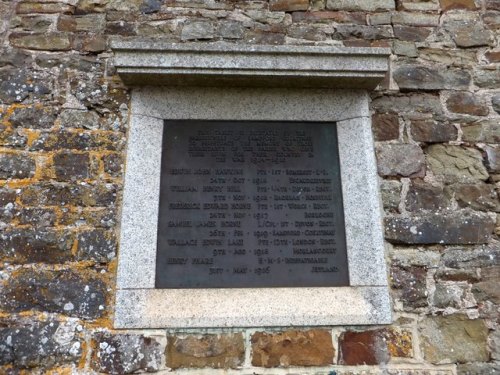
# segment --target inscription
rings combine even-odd
[[[156,272],[156,288],[306,287],[313,286],[348,286],[348,271],[336,131],[335,124],[313,123],[165,121],[163,147]]]

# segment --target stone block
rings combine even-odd
[[[90,272],[80,272],[64,270],[55,271],[49,270],[38,270],[27,268],[15,271],[8,279],[0,292],[0,306],[4,311],[12,313],[34,310],[62,314],[83,319],[95,319],[100,317],[105,313],[106,303],[107,287],[97,274]]]
[[[480,69],[476,69],[473,74],[473,80],[476,85],[481,88],[496,89],[500,86],[500,75],[497,67],[493,66],[494,67],[487,67]]]
[[[0,179],[20,179],[29,178],[33,177],[35,173],[36,165],[34,158],[28,155],[24,154],[4,153],[0,153]]]
[[[494,37],[492,32],[486,28],[479,18],[470,19],[465,18],[461,19],[457,19],[445,20],[443,23],[443,27],[451,36],[456,45],[463,48],[477,47],[491,45],[494,43]]]
[[[427,277],[427,268],[420,266],[393,266],[391,269],[391,274],[390,279],[392,288],[396,290],[396,295],[403,305],[404,311],[411,311],[428,305],[427,296],[428,296],[426,279]]]
[[[405,217],[387,217],[385,220],[385,237],[389,242],[399,244],[477,244],[486,243],[490,240],[494,227],[494,223],[489,216],[485,214],[466,211],[458,211],[453,213],[438,215],[431,214],[423,216]]]
[[[399,138],[399,122],[397,114],[389,113],[377,113],[372,116],[372,128],[374,135],[375,141],[385,141],[397,139]]]
[[[90,159],[88,153],[61,152],[55,155],[53,159],[56,178],[63,181],[72,181],[86,179],[90,177]]]
[[[264,367],[268,368],[275,367],[304,366],[327,366],[333,364],[333,360],[335,353],[333,346],[331,333],[325,330],[316,329],[307,331],[298,331],[292,330],[279,333],[275,333],[257,332],[253,334],[251,339],[252,345],[252,365],[258,367]]]
[[[497,305],[500,304],[500,289],[498,286],[498,282],[500,279],[500,266],[494,267],[486,267],[481,269],[481,281],[472,285],[472,292],[474,296],[478,302],[483,302],[490,301]]]
[[[466,297],[467,285],[447,284],[437,283],[436,288],[434,292],[432,301],[434,306],[438,308],[445,309],[450,307],[457,309],[465,306],[463,301]]]
[[[435,143],[446,142],[456,140],[458,135],[458,131],[456,127],[451,124],[431,119],[410,119],[411,127],[411,134],[413,139],[418,142]]]
[[[483,163],[483,159],[481,153],[476,149],[458,146],[437,144],[428,147],[427,152],[427,160],[431,170],[435,175],[440,177],[446,182],[475,182],[488,179],[489,175]]]
[[[19,48],[36,50],[57,51],[66,51],[71,49],[71,43],[70,34],[52,32],[50,33],[37,34],[15,33],[10,34],[9,39],[12,45]]]
[[[77,238],[78,242],[78,246],[77,250],[79,259],[86,260],[93,260],[102,263],[107,263],[115,257],[117,250],[117,241],[114,232],[101,230],[93,230],[79,233]]]
[[[106,150],[113,151],[122,150],[124,143],[123,134],[108,132],[93,132],[73,131],[64,129],[50,132],[41,132],[31,145],[31,150],[36,151],[50,151],[60,149],[66,149],[86,151],[93,150]]]
[[[121,155],[116,153],[111,153],[103,156],[102,159],[104,166],[104,171],[111,176],[116,177],[120,177],[122,173],[123,169],[123,159]]]
[[[55,366],[76,363],[82,359],[84,341],[77,329],[78,324],[76,320],[62,321],[53,320],[43,321],[34,321],[26,318],[14,319],[5,318],[0,321],[0,365],[13,366],[13,371],[23,369],[28,373],[39,373],[40,370],[49,369]],[[16,375],[19,372],[11,372]],[[9,370],[5,373],[9,375]]]
[[[458,184],[450,187],[454,194],[454,196],[460,207],[469,207],[476,210],[483,211],[489,211],[500,212],[500,201],[494,185],[479,183],[474,184]]]
[[[22,107],[18,107],[14,108],[12,115],[8,119],[12,126],[18,128],[41,129],[47,129],[53,127],[56,116],[56,111],[54,107],[44,107],[36,105],[34,106]]]
[[[500,122],[495,119],[490,120],[485,120],[462,126],[463,136],[463,140],[471,142],[500,143]]]
[[[400,25],[394,25],[393,29],[395,38],[405,41],[420,42],[424,42],[431,33],[432,29],[431,28],[419,27]]]
[[[16,212],[16,218],[20,225],[31,225],[38,228],[45,227],[53,227],[56,223],[57,218],[54,208],[40,208],[32,207],[28,208],[24,207]],[[39,230],[37,229],[37,235]]]
[[[462,364],[457,366],[457,375],[485,375],[489,374],[491,375],[500,373],[500,364],[495,363],[491,362],[489,363],[474,363]]]
[[[405,95],[385,95],[373,98],[371,105],[372,108],[378,112],[397,113],[399,114],[404,113],[408,113],[412,114],[416,113],[431,114],[438,116],[442,115],[442,109],[440,99],[438,95],[429,93],[424,93],[413,93]]]
[[[129,22],[122,21],[114,22],[110,22],[108,21],[105,28],[104,33],[106,35],[130,36],[136,35],[135,26],[133,23]]]
[[[61,112],[58,118],[60,126],[66,128],[73,128],[94,129],[98,129],[100,124],[100,120],[99,116],[96,112],[92,111],[78,110],[70,109],[66,109]]]
[[[498,173],[500,172],[500,147],[496,146],[489,146],[489,145],[484,147],[484,149],[486,156],[486,166],[489,172]]]
[[[374,11],[391,10],[395,9],[395,0],[327,0],[326,7],[327,9],[334,10],[362,11]]]
[[[65,4],[61,2],[36,2],[34,1],[30,2],[22,1],[17,4],[16,11],[17,14],[48,13],[46,14],[57,13],[71,13],[74,11],[74,7],[69,4]]]
[[[380,186],[382,201],[384,209],[394,212],[398,211],[400,201],[401,197],[401,184],[399,181],[387,180],[381,180]]]
[[[154,372],[158,371],[161,367],[162,357],[163,356],[161,344],[153,338],[137,334],[116,334],[104,332],[99,332],[94,335],[92,342],[94,349],[92,353],[91,366],[93,370],[104,373],[117,374],[126,374],[135,373],[139,371]]]
[[[488,245],[473,249],[467,248],[460,248],[448,249],[444,251],[442,259],[443,264],[447,267],[457,269],[473,269],[481,267],[491,267],[500,265],[500,243],[495,241]]]
[[[392,24],[396,25],[398,24],[416,26],[431,26],[433,27],[438,26],[440,16],[437,14],[422,13],[412,12],[395,12],[392,16]]]
[[[411,212],[416,212],[424,210],[435,211],[439,211],[446,210],[450,205],[450,200],[446,195],[443,188],[439,186],[435,186],[421,182],[414,181],[411,185],[407,193],[405,203],[406,209]]]
[[[381,176],[400,176],[407,177],[422,176],[425,172],[425,158],[422,150],[419,146],[410,144],[387,144],[377,146],[376,151],[377,158],[378,172]]]
[[[23,189],[20,194],[21,203],[33,206],[44,205],[71,206],[94,207],[114,207],[117,194],[117,186],[113,184],[105,184],[99,183],[95,185],[91,184],[85,184],[71,185],[61,184],[44,183],[40,184],[32,184]]]
[[[74,240],[74,236],[70,233],[62,231],[35,229],[31,228],[14,228],[10,229],[5,229],[0,236],[0,253],[3,260],[13,263],[35,263],[39,262],[48,263],[62,263],[74,259],[71,250]]]
[[[397,67],[393,74],[393,77],[401,90],[439,90],[446,89],[455,90],[468,88],[471,80],[470,74],[466,70],[452,69],[446,69],[436,68],[419,65],[402,65],[404,66]]]
[[[106,24],[105,14],[97,14],[92,14],[77,16],[60,16],[58,19],[57,29],[60,31],[69,32],[89,32],[98,33],[102,32]]]
[[[469,320],[466,316],[458,315],[451,315],[449,316],[439,316],[426,318],[419,327],[421,338],[421,345],[425,360],[435,364],[451,363],[482,362],[490,360],[487,348],[488,329],[483,320]]]
[[[194,40],[202,40],[213,39],[215,36],[215,28],[212,22],[206,21],[191,21],[184,24],[181,31],[181,40],[185,41]]]
[[[486,0],[486,9],[491,10],[495,10],[500,11],[500,1],[498,0]]]
[[[170,336],[167,338],[166,361],[166,365],[172,369],[187,368],[201,368],[208,367],[226,369],[232,368],[233,369],[237,368],[243,364],[245,353],[243,334],[239,333],[232,334],[222,334],[218,335],[212,334],[198,335]]]
[[[412,357],[413,350],[412,345],[412,334],[408,331],[401,331],[391,328],[359,332],[351,331],[343,332],[339,338],[339,364],[351,366],[364,365],[379,365],[388,363],[392,357]]]
[[[491,101],[491,103],[493,110],[499,114],[500,114],[500,94],[495,94],[497,95],[492,96]]]
[[[466,114],[478,116],[486,116],[489,112],[488,108],[477,96],[472,93],[468,92],[457,92],[450,95],[446,101],[446,106],[449,111],[456,113]]]
[[[294,11],[307,10],[309,6],[309,0],[270,0],[269,5],[269,9],[272,11]]]
[[[439,0],[442,11],[446,11],[458,9],[472,10],[476,10],[478,9],[476,5],[474,0]]]
[[[393,35],[391,26],[384,26],[386,25],[378,26],[355,25],[345,24],[339,24],[336,28],[337,33],[344,39],[355,38],[365,40],[375,40],[391,38]]]

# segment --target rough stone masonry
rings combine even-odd
[[[0,0],[0,300],[0,374],[76,374],[186,371],[195,375],[225,369],[234,374],[500,374],[500,201],[500,0],[219,0]],[[395,320],[391,326],[189,331],[113,331],[112,326],[119,209],[122,188],[129,94],[114,71],[108,40],[117,36],[149,36],[175,42],[201,41],[275,45],[290,44],[391,47],[391,72],[372,95],[371,107],[385,217],[385,228]]]

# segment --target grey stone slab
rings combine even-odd
[[[115,328],[199,328],[222,327],[256,327],[291,326],[373,324],[389,324],[392,318],[388,290],[384,287],[350,287],[346,288],[287,288],[237,289],[178,289],[160,290],[156,289],[118,290],[115,317]]]
[[[117,282],[117,288],[154,288],[158,213],[160,185],[163,121],[158,119],[144,116],[131,115],[127,154],[121,223],[121,230]]]
[[[344,212],[350,279],[350,285],[354,286],[369,285],[387,285],[386,263],[384,257],[385,252],[382,223],[382,212],[379,193],[377,171],[370,118],[358,118],[337,123],[338,134],[339,154],[341,166],[341,177],[343,194]]]
[[[115,55],[114,64],[123,81],[129,85],[154,85],[225,86],[304,87],[342,88],[358,88],[373,89],[385,75],[388,68],[388,57],[391,51],[386,48],[336,47],[328,46],[279,46],[239,45],[228,43],[171,43],[146,38],[116,39],[110,43]]]
[[[176,119],[235,120],[244,120],[337,121],[359,117],[369,116],[368,97],[364,90],[286,89],[240,88],[160,87],[143,87],[133,90],[131,113],[161,118]]]

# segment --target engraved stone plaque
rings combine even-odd
[[[336,127],[335,123],[166,120],[164,124],[156,269],[156,288],[244,288],[267,287],[321,287],[349,285],[349,279]]]

